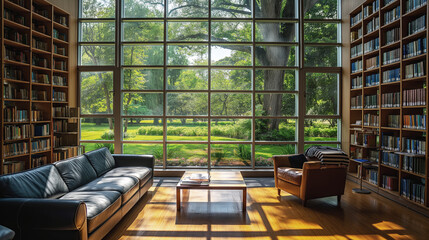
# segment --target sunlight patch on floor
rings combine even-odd
[[[401,226],[395,223],[388,221],[384,221],[377,223],[373,224],[373,226],[379,230],[383,231],[390,230],[403,230],[405,229]]]

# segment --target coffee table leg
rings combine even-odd
[[[181,195],[180,197],[181,190],[179,188],[176,188],[176,203],[177,211],[181,211],[180,210],[181,205],[180,207]]]
[[[244,188],[243,191],[243,204],[242,211],[244,212],[246,211],[247,203],[247,188]]]

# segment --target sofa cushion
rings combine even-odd
[[[97,174],[85,155],[82,155],[77,157],[57,162],[55,164],[58,170],[69,189],[71,191],[97,178]]]
[[[307,160],[306,157],[302,154],[298,154],[300,155],[289,156],[290,167],[294,168],[298,168],[302,169],[303,167],[304,162],[308,161]]]
[[[277,176],[278,178],[288,182],[299,186],[300,184],[301,186],[302,173],[302,169],[291,168],[285,167],[279,167],[277,170]]]
[[[132,177],[101,177],[81,187],[74,190],[79,192],[98,191],[116,191],[122,194],[122,203],[126,203],[137,191],[139,187],[139,181]]]
[[[88,232],[91,232],[104,222],[118,210],[121,206],[121,194],[116,191],[99,191],[79,192],[73,191],[61,197],[61,199],[76,200],[83,201],[86,205],[87,210],[88,228]]]
[[[124,176],[133,177],[137,179],[140,183],[140,187],[141,187],[146,183],[149,178],[146,177],[152,175],[152,171],[150,168],[144,167],[118,167],[113,169],[106,173],[103,177],[119,177]]]
[[[63,194],[69,191],[67,186],[61,177],[57,169],[51,164],[19,173],[0,176],[0,197],[5,198],[48,198],[54,196]]]
[[[86,155],[89,161],[94,168],[97,174],[97,176],[100,176],[104,174],[108,171],[115,167],[115,162],[113,157],[108,149],[108,148],[105,147],[83,154]]]

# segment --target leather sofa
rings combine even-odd
[[[19,173],[0,176],[0,224],[14,230],[16,234],[15,239],[101,239],[114,227],[148,190],[153,185],[153,177],[154,157],[150,155],[139,155],[111,154],[107,148],[102,148],[83,155]]]

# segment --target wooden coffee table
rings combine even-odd
[[[176,187],[176,201],[177,211],[180,211],[181,207],[181,189],[190,189],[195,190],[199,189],[218,190],[243,190],[243,197],[242,212],[246,211],[247,194],[247,190],[246,185],[242,176],[239,171],[235,171],[219,172],[215,171],[210,173],[211,176],[209,185],[182,185],[180,180]],[[181,179],[181,180],[185,177],[198,172],[185,172]]]

